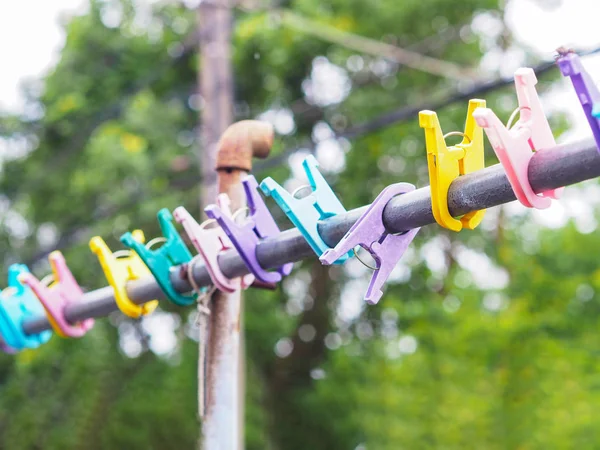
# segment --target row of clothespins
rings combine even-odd
[[[125,315],[136,318],[150,313],[158,306],[156,299],[139,306],[128,297],[127,282],[152,275],[169,300],[180,306],[192,305],[207,289],[196,286],[192,273],[197,261],[202,261],[216,289],[229,293],[253,285],[258,287],[273,286],[292,271],[292,264],[288,263],[274,270],[264,270],[257,258],[257,246],[262,239],[277,236],[280,231],[258,190],[271,196],[301,233],[324,264],[343,264],[359,245],[371,254],[377,264],[365,296],[366,302],[375,303],[381,298],[383,285],[419,230],[413,229],[401,234],[389,234],[383,223],[383,210],[391,198],[416,189],[411,183],[396,183],[385,188],[337,245],[331,249],[318,232],[318,221],[347,211],[319,171],[316,159],[311,155],[302,162],[309,181],[310,194],[297,198],[298,189],[291,194],[269,177],[259,185],[252,175],[242,181],[249,211],[242,220],[230,210],[227,194],[220,194],[215,205],[204,208],[210,220],[200,224],[182,207],[175,208],[173,215],[165,208],[157,213],[163,236],[146,243],[141,229],[123,235],[120,240],[130,249],[112,252],[101,237],[93,237],[89,247],[97,255],[119,308]],[[547,208],[553,198],[558,198],[563,188],[536,194],[529,183],[527,169],[534,152],[554,147],[555,141],[535,88],[537,81],[534,70],[525,68],[515,72],[515,84],[519,105],[506,127],[482,100],[470,100],[464,132],[443,133],[436,112],[420,111],[419,122],[425,132],[433,214],[438,224],[450,230],[473,229],[481,222],[485,211],[471,212],[457,219],[449,213],[447,196],[450,184],[458,177],[484,168],[484,129],[518,199],[526,207]],[[46,314],[55,332],[64,337],[81,337],[93,327],[94,319],[86,319],[73,324],[66,319],[64,312],[68,306],[82,301],[84,294],[68,267],[62,254],[56,250],[49,257],[52,270],[51,282],[46,279],[38,280],[24,265],[14,264],[9,268],[8,287],[0,294],[0,330],[5,352],[13,352],[28,348],[35,348],[50,339],[51,330],[29,335],[23,331],[23,322]],[[571,78],[600,149],[600,108],[600,95],[576,54],[561,51],[557,62],[563,74]],[[222,271],[218,263],[219,254],[234,248],[250,270],[247,276],[230,279]],[[174,266],[187,267],[189,280],[194,289],[192,293],[179,293],[171,283],[170,272]],[[198,254],[193,256],[174,226],[173,218],[182,225]],[[447,146],[445,138],[457,134],[464,137],[459,145]],[[511,127],[510,123],[520,111],[519,120]],[[217,226],[208,228],[212,220]],[[157,243],[162,244],[156,249],[151,249]]]

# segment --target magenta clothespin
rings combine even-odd
[[[2,341],[0,344],[0,351],[7,354],[16,354],[17,352],[17,350],[11,347],[4,342]]]
[[[558,49],[559,55],[556,61],[563,76],[569,76],[571,80],[594,136],[599,151],[600,153],[600,92],[590,76],[584,68],[578,55],[571,51],[564,49]]]
[[[490,108],[478,108],[473,115],[478,123],[485,131],[496,154],[506,173],[508,179],[518,200],[527,207],[541,209],[549,207],[552,199],[559,198],[564,188],[560,188],[546,191],[540,194],[534,192],[528,179],[528,167],[535,151],[541,151],[557,146],[550,126],[542,108],[541,102],[535,88],[537,81],[534,71],[530,68],[520,68],[515,73],[515,86],[517,94],[520,113],[520,118],[510,130],[502,123]]]
[[[211,279],[216,287],[223,292],[233,292],[241,288],[244,289],[248,288],[254,281],[254,276],[250,274],[238,278],[230,279],[223,274],[218,263],[218,256],[223,252],[234,247],[230,240],[220,226],[209,229],[204,229],[189,213],[184,207],[180,206],[174,210],[173,214],[176,221],[182,224],[194,246],[201,256],[210,275]],[[228,195],[223,193],[218,195],[217,200],[217,204],[223,213],[231,218],[230,201]]]
[[[224,213],[217,205],[210,205],[204,209],[209,217],[215,219],[230,239],[252,274],[262,283],[278,283],[282,277],[289,274],[293,267],[292,263],[285,264],[274,271],[268,271],[262,268],[257,259],[256,248],[260,240],[278,235],[280,231],[258,191],[258,184],[254,176],[248,176],[242,181],[247,200],[249,212],[242,225],[238,224]]]
[[[392,234],[387,231],[383,222],[383,212],[386,205],[394,196],[413,191],[415,186],[408,183],[397,183],[389,186],[383,190],[360,218],[354,224],[334,249],[326,250],[320,258],[321,262],[328,265],[332,264],[342,256],[352,250],[359,245],[369,252],[377,262],[377,267],[372,276],[365,298],[368,303],[376,304],[383,294],[382,287],[397,263],[413,240],[420,228],[413,229],[398,235]]]
[[[48,286],[47,286],[30,273],[25,273],[20,276],[21,281],[32,289],[44,307],[48,316],[49,321],[56,332],[63,337],[80,337],[86,334],[94,325],[94,319],[85,319],[73,325],[68,322],[64,315],[65,308],[73,304],[81,302],[84,293],[73,276],[67,265],[64,257],[60,251],[54,251],[49,255],[49,259],[53,274],[55,280]]]

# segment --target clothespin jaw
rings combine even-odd
[[[152,250],[136,240],[131,233],[125,233],[120,239],[122,243],[136,252],[146,265],[167,297],[174,303],[180,306],[188,306],[192,304],[196,301],[197,293],[185,294],[181,294],[175,290],[170,281],[170,269],[175,266],[187,263],[192,259],[192,255],[181,238],[172,222],[173,218],[168,209],[164,208],[159,211],[157,216],[161,230],[166,241],[157,250]]]
[[[427,157],[432,203],[432,212],[438,224],[445,228],[458,232],[464,228],[473,229],[480,223],[484,216],[485,210],[471,212],[456,220],[450,213],[448,207],[448,191],[452,182],[459,176],[484,168],[484,156],[483,133],[473,118],[473,113],[479,106],[485,106],[485,100],[471,99],[469,104],[463,139],[459,145],[447,146],[436,112],[424,110],[419,113],[420,126],[425,130]]]
[[[415,186],[408,183],[398,183],[389,186],[381,192],[363,215],[359,218],[334,249],[326,251],[320,258],[323,264],[331,264],[341,255],[353,250],[358,244],[369,252],[376,262],[377,267],[372,276],[365,298],[368,303],[373,304],[377,303],[383,295],[382,287],[388,278],[397,263],[413,240],[420,228],[410,230],[403,234],[397,235],[391,234],[387,231],[383,222],[383,211],[388,202],[395,196],[415,190]]]
[[[120,310],[126,315],[133,318],[138,318],[154,311],[158,305],[158,300],[153,300],[140,305],[136,304],[129,298],[126,287],[128,282],[151,275],[150,271],[141,259],[136,253],[129,251],[129,255],[121,257],[115,256],[102,238],[97,236],[90,240],[89,245],[92,252],[97,256],[107,280],[113,289],[116,303]],[[146,241],[142,230],[134,230],[131,235],[136,241],[142,244]]]
[[[19,281],[19,276],[24,273],[29,273],[27,266],[20,264],[12,264],[8,270],[8,287],[0,295],[0,334],[3,338],[8,349],[14,352],[27,348],[36,348],[50,339],[52,332],[48,330],[34,335],[26,335],[23,329],[23,322],[28,319],[46,315],[42,305],[36,297],[32,290]]]
[[[475,120],[484,129],[497,156],[504,169],[516,197],[524,206],[532,208],[543,209],[550,206],[552,198],[559,198],[564,188],[555,189],[536,194],[529,181],[528,168],[534,151],[543,151],[556,145],[551,129],[542,107],[541,102],[535,88],[537,79],[532,69],[522,68],[515,72],[515,83],[521,116],[511,129],[507,128],[490,108],[479,108],[474,113]]]
[[[320,256],[331,247],[323,241],[318,231],[318,222],[329,217],[346,212],[343,206],[324,178],[318,170],[318,161],[310,154],[303,162],[303,167],[307,175],[310,184],[311,192],[308,196],[298,199],[288,192],[271,178],[267,178],[261,182],[260,187],[264,194],[272,197],[287,216],[303,235],[315,253]],[[340,257],[334,264],[340,264],[346,261],[351,255],[349,253]]]
[[[62,337],[81,337],[87,333],[94,325],[94,319],[86,319],[74,324],[69,323],[64,314],[66,306],[81,302],[83,297],[83,291],[76,281],[68,267],[63,255],[60,251],[54,251],[49,256],[49,260],[52,270],[54,281],[48,286],[39,281],[35,276],[28,272],[20,274],[19,279],[34,292],[46,311],[49,320],[56,333]]]
[[[557,63],[561,71],[562,75],[570,77],[573,85],[593,133],[599,151],[600,153],[600,91],[584,67],[579,57],[576,53],[563,49],[559,49],[559,55],[557,59]]]
[[[269,284],[277,283],[285,276],[291,272],[293,264],[285,264],[272,271],[265,270],[258,261],[256,253],[256,248],[260,240],[278,235],[280,231],[257,190],[259,185],[253,176],[247,176],[242,182],[246,196],[249,212],[242,224],[236,223],[231,216],[226,214],[222,207],[215,205],[210,205],[204,209],[209,218],[215,219],[236,249],[250,271],[259,282]]]
[[[224,275],[219,266],[218,258],[221,253],[234,247],[233,246],[227,235],[221,227],[206,229],[202,228],[184,207],[180,206],[174,210],[173,214],[177,222],[181,223],[194,246],[201,256],[204,262],[213,283],[217,288],[223,292],[234,292],[240,289],[245,289],[251,285],[254,280],[254,276],[250,274],[237,278],[231,279]],[[230,200],[228,195],[223,193],[218,195],[217,202],[220,208],[227,217],[231,217],[230,204]]]

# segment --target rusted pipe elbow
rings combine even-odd
[[[268,156],[273,143],[274,135],[273,127],[270,123],[256,120],[245,120],[233,124],[226,129],[219,140],[216,163],[216,170],[242,170],[250,172],[252,165],[252,157],[265,158]]]

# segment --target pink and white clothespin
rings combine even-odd
[[[23,273],[19,278],[24,284],[31,288],[42,304],[48,316],[50,322],[56,333],[63,337],[81,337],[87,333],[94,325],[94,319],[85,319],[72,325],[67,320],[64,314],[65,308],[70,305],[81,302],[84,294],[68,267],[64,257],[60,251],[54,251],[49,255],[49,259],[53,274],[54,280],[49,286],[38,280],[35,276],[30,273]]]
[[[541,102],[535,88],[537,81],[534,71],[530,68],[520,68],[515,73],[515,86],[517,94],[520,113],[520,118],[511,129],[507,128],[490,108],[478,108],[473,115],[480,126],[484,129],[497,156],[505,170],[507,177],[518,200],[527,207],[541,209],[549,207],[552,199],[559,198],[564,188],[553,189],[537,194],[532,189],[528,176],[528,168],[535,151],[541,151],[557,146],[548,121],[543,111]]]
[[[218,257],[221,253],[234,247],[227,235],[220,226],[214,228],[206,229],[195,220],[184,207],[180,206],[174,210],[173,215],[177,221],[183,226],[189,238],[202,258],[214,284],[219,290],[230,293],[240,289],[247,289],[254,281],[254,277],[251,273],[239,278],[230,279],[223,274],[218,263]],[[227,194],[219,194],[216,202],[219,207],[228,217],[232,217],[230,206],[230,200]]]
[[[320,257],[321,262],[328,265],[332,264],[340,257],[352,250],[359,245],[369,252],[378,264],[372,276],[365,298],[368,303],[373,304],[377,303],[383,294],[382,287],[390,275],[395,266],[413,240],[420,228],[416,228],[401,234],[392,234],[387,231],[383,222],[383,212],[388,202],[394,197],[414,190],[415,186],[408,183],[397,183],[389,186],[380,193],[367,210],[355,223],[334,249],[326,250]]]

